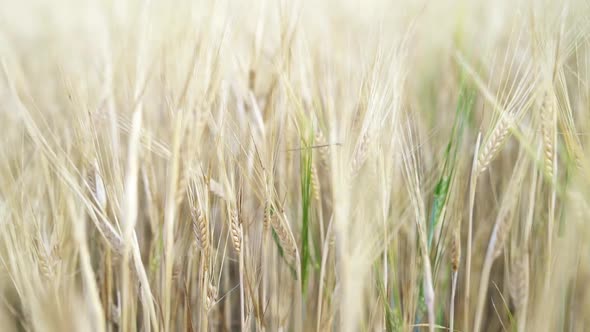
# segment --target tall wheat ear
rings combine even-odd
[[[528,304],[529,294],[529,254],[525,247],[517,250],[516,257],[512,259],[509,278],[509,290],[511,298],[515,308],[518,332],[522,332],[526,331],[526,318]]]

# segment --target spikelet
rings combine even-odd
[[[361,137],[355,149],[352,160],[351,159],[350,172],[351,178],[354,178],[358,173],[362,167],[368,155],[369,144],[370,140],[370,136],[368,132],[365,132]]]
[[[107,197],[104,182],[99,169],[97,160],[95,159],[86,177],[86,183],[90,190],[90,195],[92,200],[101,211],[105,212],[107,205]],[[107,221],[99,218],[95,225],[103,235],[115,253],[120,254],[123,252],[124,246],[121,238],[110,224],[106,224]]]
[[[98,166],[98,162],[95,158],[93,163],[90,167],[90,169],[87,175],[87,184],[90,189],[90,193],[93,200],[102,211],[106,210],[107,202],[107,197],[104,182],[100,173]]]
[[[206,306],[208,312],[216,302],[218,297],[218,290],[216,286],[210,281],[208,283],[207,289]]]
[[[55,265],[52,261],[51,255],[47,251],[41,241],[35,241],[35,252],[37,253],[38,265],[41,275],[47,280],[53,280],[54,272],[54,265]]]

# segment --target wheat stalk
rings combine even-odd
[[[450,331],[454,331],[455,300],[457,284],[458,274],[458,270],[460,265],[461,255],[461,251],[460,234],[457,226],[453,233],[450,246],[450,255],[452,278],[451,298],[450,309],[450,325],[449,327]]]

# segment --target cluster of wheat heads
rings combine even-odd
[[[585,149],[590,116],[589,6],[585,1],[383,1],[142,1],[4,0],[0,20],[0,331],[443,331],[583,331],[590,323],[590,209],[590,170]]]

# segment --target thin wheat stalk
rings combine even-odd
[[[473,331],[480,331],[480,328],[483,315],[483,308],[488,286],[488,282],[491,269],[494,260],[498,257],[502,250],[504,245],[504,241],[511,224],[511,217],[505,217],[503,216],[497,219],[497,220],[489,242],[481,273],[478,300],[476,308]]]
[[[471,283],[471,265],[472,253],[473,231],[474,206],[475,202],[475,198],[478,175],[478,158],[481,141],[481,133],[478,135],[475,147],[470,180],[469,199],[469,217],[468,224],[467,247],[465,293],[464,300],[465,306],[463,320],[463,329],[468,331],[469,323],[470,295]]]
[[[317,310],[317,314],[316,331],[319,332],[321,326],[323,295],[324,294],[323,290],[325,282],[324,279],[325,279],[326,267],[329,251],[332,234],[333,216],[329,222],[326,236],[324,240],[322,252],[322,258],[321,262],[320,271],[318,293]]]
[[[74,204],[67,204],[69,216],[73,222],[74,238],[79,251],[80,267],[83,282],[91,306],[90,308],[96,325],[95,327],[97,331],[102,332],[106,331],[106,326],[103,318],[104,314],[102,305],[100,299],[97,282],[93,272],[90,254],[86,237],[86,230],[85,223],[80,223],[77,219]]]
[[[299,251],[297,249],[295,238],[289,226],[287,215],[281,206],[280,210],[281,212],[279,216],[281,224],[284,229],[284,237],[288,237],[289,241],[293,249],[288,250],[294,250],[294,259],[296,268],[297,276],[297,280],[302,280],[301,268]],[[296,288],[297,294],[295,302],[296,303],[295,308],[294,331],[303,331],[302,325],[303,313],[302,290],[302,282],[296,282]]]
[[[168,186],[166,190],[166,197],[164,213],[164,277],[162,293],[162,302],[164,318],[164,330],[169,330],[172,320],[171,315],[173,314],[171,305],[172,297],[172,274],[175,260],[174,247],[174,231],[177,212],[176,199],[176,195],[179,175],[180,159],[179,155],[182,141],[183,121],[183,113],[180,109],[175,115],[173,134],[173,149],[172,156],[169,161],[168,180]]]
[[[455,302],[456,291],[458,275],[458,271],[460,263],[461,255],[461,249],[460,236],[458,228],[454,232],[451,241],[451,251],[450,249],[451,257],[452,286],[451,290],[450,313],[449,315],[450,319],[449,330],[454,331]]]
[[[418,162],[412,151],[403,151],[403,163],[405,174],[407,178],[409,195],[415,217],[414,222],[417,230],[420,252],[420,256],[422,260],[423,270],[423,286],[424,301],[427,307],[429,331],[433,332],[435,323],[435,314],[434,310],[435,302],[435,296],[433,284],[432,268],[430,262],[425,226],[426,218],[424,203],[420,191],[420,182]],[[406,146],[413,146],[411,139],[412,139],[411,126],[407,127],[411,129],[407,136]]]
[[[551,274],[551,265],[553,246],[553,230],[555,219],[556,191],[557,159],[555,150],[557,142],[557,116],[555,100],[552,89],[548,89],[544,95],[541,112],[542,140],[543,144],[545,173],[550,182],[551,192],[548,198],[548,211],[547,234],[547,258],[545,276],[545,286],[548,290]]]

